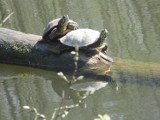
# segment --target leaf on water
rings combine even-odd
[[[32,108],[29,106],[23,106],[23,108],[28,110]]]
[[[43,119],[46,119],[46,116],[42,114],[40,114],[39,117]]]
[[[110,116],[108,114],[100,115],[99,113],[98,117],[100,118],[96,118],[93,120],[111,120]]]

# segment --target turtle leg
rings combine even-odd
[[[102,44],[102,45],[96,48],[94,49],[96,49],[105,53],[106,53],[108,49],[108,45],[105,43]]]
[[[98,52],[107,53],[108,47],[109,46],[105,43],[103,43],[103,44],[97,47],[91,47],[93,46],[87,47],[82,47],[81,49],[87,54],[92,54],[90,55],[97,53]]]
[[[111,73],[110,67],[108,70],[103,70],[105,71],[100,72],[100,74],[105,75],[107,75]]]

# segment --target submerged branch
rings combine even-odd
[[[14,12],[13,12],[11,13],[0,23],[0,27],[14,14]]]

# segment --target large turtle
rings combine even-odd
[[[64,15],[64,16],[61,17],[63,18],[59,18],[52,21],[48,23],[47,27],[46,28],[44,31],[42,38],[42,41],[46,41],[47,42],[56,40],[61,37],[65,35],[69,32],[78,28],[78,24],[72,20],[69,19],[68,15]]]
[[[72,48],[77,46],[81,49],[85,49],[86,51],[90,51],[98,49],[101,51],[105,51],[107,49],[107,45],[104,42],[104,41],[106,38],[108,32],[107,29],[105,29],[100,32],[95,30],[89,29],[79,29],[72,31],[67,34],[63,37],[58,40],[62,43],[59,47],[59,50],[62,51],[67,50],[65,49]]]

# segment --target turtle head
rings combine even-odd
[[[108,32],[107,29],[103,29],[100,33],[99,38],[97,42],[98,43],[97,46],[101,46],[104,42],[106,37],[107,37]]]
[[[58,28],[60,32],[62,32],[66,30],[67,28],[67,26],[69,22],[69,16],[67,15],[66,15],[62,16],[63,17],[59,20],[58,24]]]
[[[103,29],[100,34],[100,37],[98,37],[102,40],[106,40],[104,39],[106,38],[108,34],[108,30],[107,29]]]

